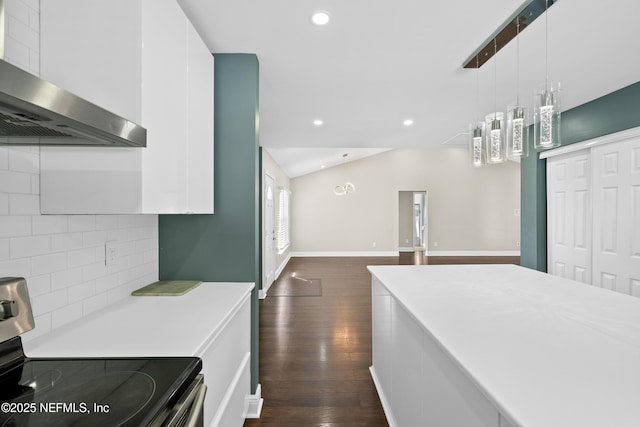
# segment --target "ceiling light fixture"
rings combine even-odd
[[[313,124],[316,126],[322,126],[324,122],[321,119],[317,119],[313,121]]]
[[[478,68],[490,60],[495,54],[498,51],[516,37],[518,32],[523,30],[535,20],[543,14],[547,8],[555,4],[558,0],[527,0],[490,36],[486,39],[480,47],[464,61],[463,68]],[[516,22],[520,22],[520,28],[516,28]],[[497,43],[497,49],[493,46]]]
[[[414,124],[414,120],[412,119],[406,119],[403,121],[403,125],[406,126],[410,126]]]
[[[329,22],[331,18],[328,12],[324,11],[317,11],[313,13],[311,17],[311,21],[314,25],[319,26],[323,26],[329,23]]]
[[[486,161],[490,164],[501,163],[507,160],[506,153],[506,148],[504,134],[504,113],[497,111],[497,59],[494,54],[494,108],[496,111],[487,115],[485,119],[487,132],[486,131],[487,143],[486,141],[487,154]],[[497,41],[493,46],[497,53]]]
[[[335,195],[336,195],[340,196],[349,194],[355,192],[355,187],[352,183],[348,182],[346,184],[340,185],[335,186],[333,191]]]
[[[469,125],[469,149],[473,166],[479,167],[485,164],[485,152],[483,143],[485,131],[485,122],[479,120],[476,122]],[[479,113],[479,66],[476,67],[476,112]],[[478,61],[477,57],[475,61]]]
[[[549,81],[548,72],[548,12],[549,0],[546,0],[545,17],[545,82],[543,86],[534,92],[534,144],[536,149],[547,149],[560,146],[560,119],[561,119],[559,98],[560,84],[555,82],[553,83]]]
[[[507,149],[509,158],[521,158],[528,156],[528,139],[529,133],[527,129],[529,125],[529,108],[520,104],[519,95],[519,77],[520,73],[519,60],[519,44],[520,18],[517,18],[516,27],[516,56],[517,60],[516,69],[516,103],[507,107]]]

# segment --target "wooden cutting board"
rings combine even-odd
[[[185,294],[199,286],[203,282],[199,281],[158,281],[143,287],[131,293],[134,296],[179,296]]]

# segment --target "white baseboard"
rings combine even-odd
[[[338,251],[334,252],[330,251],[303,251],[299,252],[294,252],[290,255],[293,257],[382,257],[399,256],[398,251]]]
[[[414,252],[416,248],[401,248],[397,251],[317,251],[303,251],[290,253],[290,257],[382,257],[399,256],[399,252]],[[520,256],[520,251],[436,251],[431,250],[425,251],[425,255],[430,256]]]
[[[428,253],[428,256],[520,256],[520,251],[434,251],[430,250]]]
[[[291,258],[291,253],[289,253],[284,261],[279,265],[274,274],[274,281],[270,283],[264,288],[259,290],[259,299],[265,299],[267,296],[268,291],[271,286],[279,277]]]
[[[247,412],[246,419],[256,419],[260,417],[262,407],[263,407],[264,400],[261,396],[261,386],[259,383],[256,388],[255,394],[250,395],[246,396],[247,408]]]

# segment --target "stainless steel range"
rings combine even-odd
[[[103,358],[30,358],[25,355],[19,335],[35,327],[26,282],[20,278],[0,278],[0,427],[9,426],[102,426],[106,427],[157,426],[202,426],[203,403],[206,390],[201,373],[202,365],[200,358],[195,357]]]

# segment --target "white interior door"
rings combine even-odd
[[[274,190],[275,180],[271,175],[265,173],[264,180],[265,185],[264,192],[265,203],[264,220],[265,225],[264,240],[264,260],[265,264],[264,267],[266,283],[263,284],[263,289],[268,289],[275,279],[275,273],[276,253],[275,244],[276,240],[275,225],[275,188]]]
[[[590,153],[588,149],[548,159],[547,164],[548,242],[548,270],[552,274],[589,284],[591,283],[591,214],[590,169]]]
[[[594,232],[593,281],[594,285],[629,294],[640,296],[640,138],[632,141],[623,141],[593,148],[594,182]]]

